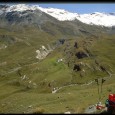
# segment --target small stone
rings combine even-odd
[[[27,107],[30,108],[33,106],[31,105],[29,106]]]
[[[72,114],[70,113],[72,112],[68,111],[63,114]]]

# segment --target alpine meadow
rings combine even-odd
[[[43,8],[39,6],[34,6],[23,4],[17,4],[15,5],[0,5],[0,113],[34,113],[38,114],[43,113],[56,113],[60,114],[75,113],[102,113],[102,110],[95,109],[94,111],[87,110],[88,106],[94,105],[98,102],[100,102],[104,105],[107,98],[110,93],[115,94],[115,13],[105,13],[95,12],[91,14],[82,14],[72,13],[68,11],[60,9],[52,8]],[[95,81],[98,80],[98,83]]]

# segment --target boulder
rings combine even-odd
[[[88,54],[82,51],[80,51],[75,54],[76,55],[78,59],[82,59],[83,58],[88,57]]]

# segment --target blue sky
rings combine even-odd
[[[64,9],[71,12],[74,12],[82,14],[87,13],[100,12],[113,13],[114,12],[115,14],[115,3],[114,2],[112,3],[51,3],[53,4],[49,3],[41,3],[37,2],[39,3],[35,2],[36,3],[32,2],[34,3],[28,3],[24,2],[26,3],[23,2],[22,4],[37,5],[41,6],[42,7],[50,7],[55,8]],[[10,3],[13,4],[18,4],[18,3]],[[22,3],[19,3],[19,5],[20,4]]]
[[[106,3],[102,4],[104,3],[91,3],[93,4],[89,3],[91,4],[87,3],[82,4],[84,3],[79,4],[81,3],[75,3],[71,4],[69,3],[57,4],[59,3],[54,4],[50,4],[46,3],[48,4],[39,4],[39,6],[44,7],[50,7],[63,9],[67,10],[71,12],[76,12],[81,14],[85,13],[100,12],[105,12],[110,13],[111,12],[115,12],[115,3],[110,3],[112,4]]]

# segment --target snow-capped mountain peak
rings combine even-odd
[[[113,15],[111,15],[106,13],[94,12],[96,13],[87,14],[83,14],[79,16],[81,17],[77,17],[77,19],[84,23],[94,25],[106,26],[107,27],[115,26],[115,16]]]
[[[17,5],[0,5],[0,11],[9,12],[16,11],[23,12],[21,11],[31,10],[35,10],[39,8],[36,6],[23,4],[19,4]]]
[[[38,7],[40,10],[52,16],[61,21],[69,20],[73,20],[79,15],[76,13],[72,13],[67,11],[63,9],[51,8],[46,8]]]
[[[74,13],[67,11],[63,9],[51,8],[45,8],[39,7],[40,10],[54,17],[60,21],[64,21],[69,20],[71,21],[76,19],[84,23],[92,25],[106,26],[107,27],[115,26],[115,13],[104,13],[96,12],[89,14],[82,14]]]
[[[38,9],[37,8],[36,6],[32,6],[23,4],[19,4],[17,5],[13,5],[7,8],[6,11],[6,12],[19,11],[34,10]]]
[[[115,13],[104,13],[96,12],[89,14],[82,14],[74,13],[67,11],[63,9],[51,8],[43,8],[37,5],[29,5],[23,4],[20,4],[16,5],[0,5],[0,15],[5,12],[7,13],[10,12],[15,11],[22,12],[28,10],[37,10],[37,9],[42,11],[43,12],[44,12],[53,17],[59,20],[60,21],[66,21],[66,20],[70,21],[74,21],[76,19],[84,23],[91,25],[96,25],[110,27],[115,26]]]

